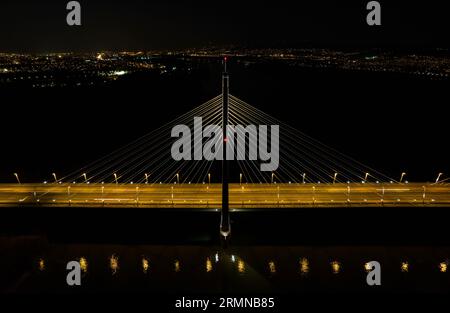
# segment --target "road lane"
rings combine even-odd
[[[370,207],[385,206],[389,207],[410,206],[450,206],[450,184],[410,183],[406,184],[390,183],[381,184],[369,183],[352,183],[345,184],[230,184],[230,207],[234,209],[261,208],[343,207]],[[221,205],[221,184],[215,184],[138,184],[65,184],[50,184],[0,184],[0,206],[4,207],[25,206],[34,206],[65,207],[69,206],[90,207],[129,207],[156,208],[161,207],[218,209]]]

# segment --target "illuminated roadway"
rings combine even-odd
[[[320,207],[394,207],[417,206],[450,207],[450,184],[410,183],[388,183],[312,184],[230,184],[230,208],[234,210],[257,208],[297,208]],[[70,184],[46,183],[48,184],[0,184],[0,207],[36,206],[49,207],[106,207],[177,208],[220,209],[221,205],[221,184],[126,184],[88,184],[84,183]]]

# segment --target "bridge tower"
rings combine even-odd
[[[229,188],[228,181],[229,171],[227,157],[227,144],[229,140],[227,136],[228,115],[229,93],[229,75],[227,71],[227,57],[224,57],[224,71],[222,75],[222,120],[223,142],[223,147],[222,151],[223,155],[222,164],[222,207],[221,211],[220,234],[225,240],[229,237],[231,230],[229,210]]]

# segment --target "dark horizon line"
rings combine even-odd
[[[403,51],[433,52],[444,51],[450,52],[450,46],[440,45],[424,45],[420,46],[414,45],[388,45],[390,44],[374,45],[364,44],[364,45],[334,44],[306,44],[302,45],[284,45],[262,46],[225,45],[198,46],[178,48],[171,48],[167,47],[163,48],[116,48],[94,49],[77,49],[75,50],[66,48],[46,50],[42,50],[7,49],[0,49],[0,54],[5,54],[9,53],[14,54],[26,54],[30,55],[37,54],[77,53],[92,53],[109,52],[113,53],[130,52],[136,53],[141,52],[145,53],[158,51],[161,52],[180,52],[190,50],[232,50],[236,51],[243,50],[264,50],[277,49],[281,50],[296,49],[318,49],[341,50],[380,50]]]

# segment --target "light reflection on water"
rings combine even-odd
[[[241,274],[245,274],[246,270],[246,266],[244,261],[242,260],[238,260],[237,267],[239,273]]]
[[[329,264],[331,264],[332,272],[334,274],[339,274],[341,270],[341,263],[338,261],[333,261]]]
[[[40,260],[39,258],[38,264],[38,268],[40,272],[45,271],[45,260],[41,258]]]
[[[274,261],[269,261],[268,265],[269,269],[269,271],[272,275],[275,274],[276,274],[277,270],[276,271],[276,266]]]
[[[61,285],[53,282],[65,279],[66,274],[65,264],[72,260],[78,260],[83,274],[83,281],[92,291],[114,288],[119,290],[134,286],[138,289],[167,290],[174,288],[189,290],[207,290],[229,286],[235,291],[242,287],[269,290],[308,290],[309,286],[318,286],[335,290],[357,289],[366,288],[366,276],[369,271],[368,260],[377,261],[381,264],[382,276],[389,284],[380,288],[393,288],[398,285],[400,290],[417,286],[425,290],[438,290],[442,288],[450,292],[450,279],[448,267],[450,248],[442,249],[406,247],[325,247],[271,246],[240,246],[223,249],[219,247],[197,246],[170,246],[96,245],[92,250],[92,245],[50,244],[43,242],[30,249],[30,245],[21,244],[14,249],[6,250],[6,257],[0,258],[0,275],[5,275],[9,269],[17,269],[17,274],[6,280],[0,281],[0,292],[6,287],[18,285],[18,290],[30,291],[47,290]],[[27,276],[27,258],[34,272]],[[151,273],[151,279],[141,275]],[[22,276],[27,278],[24,283],[20,282]],[[229,281],[222,284],[222,280]]]
[[[174,271],[177,273],[181,271],[181,264],[179,260],[175,260],[174,263]]]
[[[306,275],[309,273],[310,269],[309,262],[307,258],[301,258],[299,264],[300,262],[300,274],[305,276]]]
[[[141,263],[142,265],[142,270],[144,274],[147,274],[149,269],[149,261],[146,257],[142,257]]]
[[[109,263],[112,275],[115,275],[117,272],[119,268],[119,257],[114,254],[112,255],[111,255],[109,259]]]
[[[211,260],[208,256],[206,259],[206,271],[207,273],[211,272],[213,268]]]
[[[442,262],[439,264],[439,268],[440,272],[444,273],[447,272],[448,265],[449,261],[444,261],[446,262]]]
[[[409,272],[409,262],[405,261],[401,262],[401,270],[404,274],[405,273]]]
[[[88,270],[88,262],[86,258],[82,257],[79,260],[80,268],[82,272],[86,274]]]
[[[236,266],[238,273],[242,274],[246,273],[246,262],[242,259],[235,255],[231,255],[230,261]],[[112,275],[115,275],[119,269],[119,256],[113,253],[109,258],[109,265]],[[306,275],[310,273],[310,263],[308,259],[304,257],[299,260],[299,271],[301,275]],[[342,262],[334,260],[329,263],[333,274],[339,274],[342,270]],[[144,256],[141,259],[141,268],[143,273],[147,274],[150,268],[150,260]],[[80,257],[78,260],[80,264],[80,268],[83,273],[88,273],[89,263],[85,257]],[[267,262],[268,273],[272,275],[277,273],[278,268],[275,262],[271,260]],[[405,273],[410,272],[410,261],[400,261],[400,272]],[[208,256],[205,261],[205,270],[208,274],[213,271],[213,264],[212,259]],[[440,273],[446,273],[448,270],[449,261],[447,260],[437,264]],[[42,258],[39,258],[37,264],[38,270],[42,272],[47,270],[46,260]],[[173,263],[173,270],[177,273],[181,272],[181,263],[180,259],[175,259]],[[369,262],[364,263],[364,272],[371,272],[372,268]],[[220,260],[218,253],[214,254],[214,262],[219,264]]]

